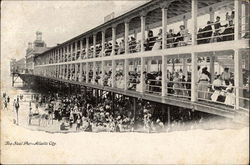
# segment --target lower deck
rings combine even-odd
[[[150,101],[160,103],[164,105],[170,105],[199,111],[224,117],[232,119],[237,122],[246,123],[248,123],[249,113],[250,112],[238,109],[234,109],[234,107],[226,105],[222,105],[217,103],[210,102],[199,100],[194,102],[192,101],[188,98],[183,98],[176,96],[165,96],[155,95],[151,93],[142,93],[137,91],[133,91],[115,88],[110,87],[106,86],[96,85],[91,84],[82,82],[78,82],[70,80],[65,80],[61,79],[35,75],[27,74],[20,74],[20,76],[24,81],[29,83],[30,82],[34,81],[39,82],[49,81],[51,83],[61,83],[80,86],[88,87],[99,90],[111,92],[118,94],[135,98],[139,98],[141,99]]]

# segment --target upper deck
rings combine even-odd
[[[198,0],[154,0],[145,4],[65,42],[35,57],[35,64],[34,75],[79,84],[100,88],[138,97],[143,97],[149,95],[151,100],[158,100],[160,96],[162,103],[169,104],[168,99],[177,100],[185,100],[192,108],[195,104],[204,106],[200,109],[211,106],[220,109],[237,110],[242,110],[248,113],[249,103],[249,79],[248,75],[249,69],[249,3],[242,1],[234,0],[230,1],[226,0],[210,0],[206,1]],[[205,79],[200,76],[203,69],[197,70],[198,66],[209,70],[209,80],[203,83],[201,82]],[[226,84],[220,83],[220,89],[216,88],[214,81],[219,73],[223,82],[227,82]],[[213,98],[217,95],[224,95],[226,101],[219,101]],[[221,71],[229,67],[229,73],[225,73]],[[159,31],[157,35],[152,34]],[[188,105],[182,104],[184,107]]]

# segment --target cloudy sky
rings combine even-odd
[[[49,46],[53,46],[59,43],[61,43],[86,31],[104,22],[104,17],[114,11],[116,16],[121,14],[133,8],[146,2],[148,0],[112,1],[75,1],[70,1],[2,1],[1,6],[1,67],[3,72],[3,68],[9,67],[9,62],[11,58],[22,59],[25,55],[25,50],[27,47],[28,42],[33,42],[35,39],[35,32],[40,30],[43,34],[43,39],[47,44]]]

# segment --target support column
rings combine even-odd
[[[63,48],[64,52],[64,57],[63,62],[66,62],[67,60],[67,46],[66,46]]]
[[[184,16],[185,18],[183,20],[183,24],[187,30],[187,24],[188,20],[187,20],[186,16]]]
[[[75,81],[77,81],[78,73],[77,75],[78,71],[78,63],[75,63]]]
[[[191,68],[192,71],[191,76],[191,101],[197,101],[197,84],[196,86],[198,76],[197,63],[197,55],[196,53],[192,53],[191,56],[192,61]]]
[[[79,76],[79,82],[82,82],[82,73],[83,67],[83,63],[80,63],[80,67]]]
[[[71,54],[70,59],[70,61],[73,61],[73,43],[69,44],[71,45],[71,49],[70,54]]]
[[[69,64],[66,64],[66,80],[68,80],[69,74]]]
[[[62,79],[61,78],[61,72],[62,66],[60,65],[58,65],[58,78]]]
[[[250,24],[249,26],[250,19],[249,21],[250,17],[249,14],[250,14],[249,10],[250,4],[249,6],[249,2],[244,2],[243,0],[242,5],[242,12],[243,10],[242,14],[242,18],[241,16],[242,20],[242,25],[243,23],[242,28],[242,32],[241,36],[245,36],[247,34],[249,35],[250,33],[249,28]]]
[[[151,71],[151,67],[152,59],[150,56],[147,61],[147,72],[149,73]]]
[[[94,33],[93,36],[93,58],[97,57],[96,56],[96,33]]]
[[[116,24],[113,24],[112,27],[112,49],[111,56],[114,56],[115,54],[116,40]]]
[[[124,64],[124,90],[127,90],[128,89],[129,77],[128,72],[129,74],[129,63],[128,59],[125,59]]]
[[[239,40],[240,38],[241,23],[240,19],[241,13],[241,6],[242,8],[241,4],[241,0],[234,0],[235,16],[234,21],[235,19],[234,23],[234,27],[235,25],[234,30],[234,40]]]
[[[76,41],[75,44],[75,56],[74,54],[75,60],[79,60],[77,58],[77,53],[78,49],[77,51],[77,45],[78,41]]]
[[[137,30],[134,30],[134,37],[137,42]]]
[[[209,56],[210,60],[210,64],[209,62],[210,68],[209,66],[210,70],[211,78],[211,83],[213,83],[214,79],[214,65],[215,57],[212,55]]]
[[[125,45],[125,54],[128,54],[129,52],[129,45],[128,41],[129,31],[129,21],[127,18],[125,21],[125,39],[124,37]]]
[[[143,93],[145,92],[145,77],[143,73],[145,69],[145,57],[141,57],[141,71],[140,76],[141,90],[140,92]]]
[[[166,96],[167,94],[167,56],[162,56],[162,96]]]
[[[242,90],[238,88],[241,87],[241,88],[243,87],[243,83],[242,68],[242,57],[241,53],[239,49],[235,49],[234,52],[234,78],[236,98],[235,101],[236,101],[235,105],[235,109],[239,109],[240,105],[240,98],[238,97],[242,97]]]
[[[93,79],[95,83],[96,77],[96,62],[93,62]]]
[[[102,41],[101,46],[102,44],[101,50],[102,58],[104,56],[105,42],[105,29],[103,29],[102,32]]]
[[[170,122],[171,119],[171,115],[170,117],[171,113],[170,112],[171,108],[168,104],[167,110],[167,114],[168,120],[167,118],[168,127],[170,126],[171,120]]]
[[[214,18],[215,14],[214,9],[212,7],[208,10],[211,10],[209,12],[210,18],[210,22],[214,22],[216,20]]]
[[[72,80],[72,72],[73,64],[69,64],[69,72],[70,76],[69,74],[69,80]]]
[[[185,80],[187,80],[188,73],[187,70],[187,58],[183,57],[185,58],[182,58],[183,71],[184,77],[185,75]]]
[[[86,36],[86,52],[85,50],[86,54],[86,58],[89,58],[89,38],[90,37]]]
[[[147,13],[143,12],[141,14],[140,12],[141,24],[141,52],[144,52],[144,48],[145,38],[145,33],[146,19],[146,14]]]
[[[136,106],[137,102],[136,104],[136,98],[133,98],[133,110],[134,122],[136,118]]]
[[[112,87],[115,88],[116,87],[115,82],[116,66],[116,64],[115,60],[112,60],[112,75],[111,73]]]
[[[69,49],[70,45],[67,45],[67,61],[70,61],[70,54]]]
[[[167,37],[167,5],[163,5],[161,9],[162,11],[162,49],[166,49],[167,45],[166,39]]]
[[[102,71],[101,78],[101,85],[104,85],[104,80],[105,72],[104,68],[105,64],[105,61],[102,61],[101,66],[101,73]]]
[[[80,59],[83,59],[82,56],[83,49],[82,51],[83,48],[83,44],[82,46],[83,42],[82,44],[83,40],[81,38],[80,40]]]
[[[192,29],[191,27],[192,32],[191,30],[192,36],[192,45],[196,45],[197,43],[197,13],[198,5],[197,1],[199,0],[192,0],[192,8],[191,12],[192,18]]]
[[[90,63],[86,62],[86,83],[89,83],[89,64]]]

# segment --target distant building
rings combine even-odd
[[[10,64],[10,73],[14,72],[15,69],[16,59],[11,59]]]
[[[28,48],[26,50],[26,57],[25,55],[26,63],[26,71],[29,73],[33,73],[34,67],[34,58],[35,56],[40,54],[44,52],[49,49],[51,49],[45,45],[47,44],[42,40],[42,32],[38,32],[37,30],[36,35],[36,39],[33,43],[29,42],[28,44]]]
[[[11,73],[21,73],[25,72],[26,66],[26,60],[27,59],[23,58],[19,60],[13,59],[11,59],[10,65],[10,69]]]

